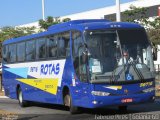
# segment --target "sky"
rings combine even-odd
[[[37,20],[42,19],[42,0],[0,0],[0,28],[6,26],[15,26],[29,23],[39,21]],[[114,5],[116,0],[45,0],[45,17],[50,16],[57,17],[71,14],[85,11],[99,8],[109,6]],[[121,3],[130,2],[136,0],[121,0]]]

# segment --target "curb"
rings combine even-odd
[[[155,99],[160,99],[160,96],[155,96]]]
[[[6,96],[0,96],[0,98],[9,98]]]

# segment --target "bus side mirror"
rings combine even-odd
[[[87,51],[83,51],[82,56],[82,60],[84,64],[86,64],[88,60],[88,52]]]
[[[83,63],[87,64],[88,60],[89,53],[88,49],[87,44],[84,44],[83,49],[82,55],[82,59]]]
[[[152,52],[153,56],[153,60],[156,61],[157,59],[157,48],[155,46],[153,49],[153,54]]]
[[[115,43],[117,48],[121,45],[120,44],[118,40],[118,39],[115,41],[113,42]]]

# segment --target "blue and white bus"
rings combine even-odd
[[[32,101],[45,103],[60,104],[67,106],[69,106],[71,113],[76,113],[79,107],[90,108],[98,108],[110,106],[116,106],[122,109],[127,109],[127,106],[131,104],[136,104],[148,102],[153,102],[155,97],[154,66],[153,62],[151,45],[148,39],[144,28],[138,24],[123,22],[113,22],[101,19],[94,19],[90,20],[77,20],[59,24],[49,27],[47,31],[27,36],[5,40],[3,43],[3,86],[4,84],[5,95],[13,99],[18,99],[19,103],[22,107],[26,106],[28,101]]]

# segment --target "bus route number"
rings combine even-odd
[[[45,85],[45,87],[46,89],[55,87],[52,85]]]
[[[38,71],[38,67],[30,67],[30,72],[37,72]]]

